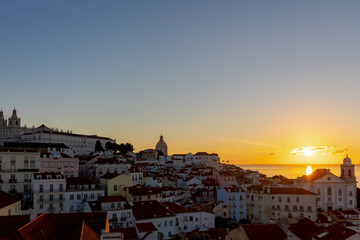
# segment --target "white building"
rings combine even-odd
[[[128,174],[129,168],[130,168],[130,164],[125,164],[120,161],[120,160],[113,158],[99,158],[89,169],[89,176],[97,181],[99,181],[102,176],[107,172],[112,173],[124,174]]]
[[[99,197],[104,196],[105,192],[103,188],[99,187],[95,182],[87,177],[67,177],[66,180],[65,206],[64,212],[68,213],[77,212],[87,212],[92,211],[87,208],[87,201],[96,201]]]
[[[114,144],[115,140],[105,137],[101,137],[96,135],[92,135],[74,134],[70,131],[64,131],[52,128],[49,128],[44,125],[42,125],[36,128],[34,127],[30,128],[26,126],[21,126],[21,119],[17,115],[16,109],[14,109],[11,117],[7,120],[6,120],[2,111],[0,111],[0,143],[2,146],[4,142],[21,142],[44,143],[62,143],[72,149],[75,153],[80,155],[87,154],[91,152],[94,152],[96,141],[101,141],[103,148],[108,141],[113,142]]]
[[[305,217],[315,221],[317,216],[316,201],[316,194],[301,188],[292,188],[270,187],[264,187],[261,185],[255,185],[248,188],[247,199],[247,215],[253,223],[269,223],[274,220],[282,222],[294,222]]]
[[[32,177],[33,202],[34,210],[36,214],[47,213],[59,213],[63,211],[64,204],[65,200],[65,193],[66,181],[64,176],[60,173],[50,173],[34,173]]]
[[[295,185],[315,193],[318,195],[317,203],[317,208],[322,211],[335,210],[343,210],[356,208],[357,204],[356,193],[356,187],[355,166],[351,162],[350,158],[346,157],[343,161],[343,163],[341,166],[341,176],[339,177],[331,173],[329,169],[317,169],[310,175],[301,177],[296,180]]]
[[[240,188],[234,185],[232,185],[228,187],[221,187],[217,192],[217,200],[223,202],[227,205],[228,209],[228,216],[233,219],[235,219],[238,223],[242,219],[246,219],[246,207],[247,205],[246,192],[244,191]]]

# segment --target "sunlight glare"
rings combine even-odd
[[[312,167],[311,166],[307,166],[306,171],[306,175],[310,175],[312,172]]]

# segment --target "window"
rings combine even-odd
[[[38,187],[40,187],[39,192],[43,192],[43,185],[42,184]]]
[[[53,192],[54,191],[53,184],[50,184],[50,192]]]
[[[352,199],[351,201],[350,199],[349,204],[352,205],[353,203]]]
[[[349,196],[353,196],[353,191],[350,191],[349,194]]]
[[[193,216],[190,216],[189,219],[189,221],[193,221]]]
[[[53,168],[55,167],[55,163],[52,162],[50,165],[52,169]]]
[[[299,202],[299,197],[296,197],[296,202]]]
[[[84,194],[84,199],[87,200],[88,196],[87,194]]]
[[[30,158],[31,163],[34,164],[35,162],[35,158],[36,157],[32,156]]]
[[[29,186],[28,185],[24,185],[24,193],[28,193],[29,191]]]
[[[321,189],[319,187],[317,190],[317,194],[321,195],[319,194],[321,194]]]
[[[59,191],[63,191],[63,184],[60,184],[59,187]]]
[[[67,168],[68,167],[68,163],[66,162],[64,162],[64,168]]]
[[[70,163],[70,167],[74,168],[72,167],[74,167],[74,163],[72,162]]]
[[[307,211],[311,212],[312,210],[311,206],[308,206],[307,209]]]
[[[338,189],[338,195],[342,195],[342,189]]]
[[[171,219],[169,222],[169,226],[173,226],[173,221]]]
[[[115,183],[114,187],[114,191],[117,191],[117,185]]]
[[[15,164],[16,160],[16,157],[15,156],[11,156],[11,164]]]
[[[59,200],[63,200],[63,194],[59,194]]]
[[[289,204],[290,201],[290,197],[287,197],[287,201]]]
[[[39,207],[39,209],[43,209],[43,204],[40,204]]]
[[[49,200],[51,201],[55,200],[53,198],[53,194],[50,194],[49,196]]]
[[[24,164],[28,164],[29,160],[28,161],[28,156],[25,156],[24,159]]]
[[[332,190],[330,186],[327,190],[327,195],[330,196],[332,195]]]
[[[81,200],[81,194],[77,194],[77,200]]]
[[[48,168],[48,162],[45,162],[44,165],[45,168]]]
[[[70,171],[70,177],[73,177],[74,176],[74,172],[72,171]]]
[[[43,195],[40,195],[39,197],[39,201],[42,202],[43,202],[44,198]]]
[[[111,208],[114,209],[115,207],[115,203],[111,203]]]
[[[278,198],[279,202],[281,202],[281,197]]]
[[[61,167],[61,163],[57,163],[57,168],[60,169]]]
[[[93,199],[95,198],[95,194],[91,194],[90,198]]]
[[[24,174],[24,182],[28,182],[28,174]]]
[[[72,193],[70,196],[70,200],[74,200],[74,195]]]

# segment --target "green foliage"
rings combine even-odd
[[[95,145],[95,149],[94,152],[103,152],[104,151],[104,147],[103,149],[101,142],[98,140],[97,140]]]

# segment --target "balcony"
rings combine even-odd
[[[49,212],[53,212],[57,209],[53,207],[51,207],[53,208],[49,207],[48,210]]]
[[[3,181],[4,180],[0,179],[0,183],[3,183]]]
[[[9,183],[16,183],[17,181],[17,179],[9,179]]]
[[[18,172],[39,172],[39,169],[17,169]]]

